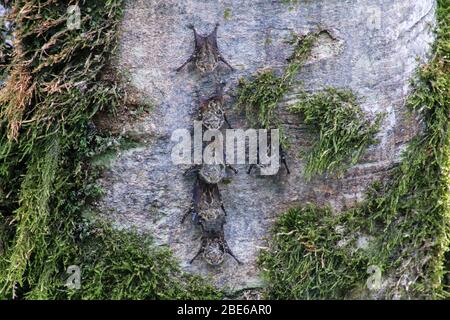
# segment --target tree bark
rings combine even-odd
[[[154,236],[158,244],[168,244],[186,271],[212,276],[217,285],[230,287],[235,290],[262,286],[256,261],[260,248],[265,246],[271,225],[279,214],[292,206],[311,202],[321,205],[329,204],[337,211],[353,206],[363,199],[368,186],[375,181],[385,178],[407,143],[417,133],[418,125],[406,116],[404,103],[410,89],[409,83],[418,64],[416,57],[425,62],[433,40],[432,29],[436,4],[434,0],[411,1],[397,0],[325,0],[303,1],[290,5],[277,1],[262,0],[250,1],[235,0],[215,1],[190,0],[182,1],[173,0],[155,1],[136,0],[127,2],[121,38],[121,52],[116,65],[130,75],[130,83],[156,104],[152,112],[138,121],[129,120],[118,123],[99,123],[104,127],[143,142],[140,147],[121,152],[113,161],[101,179],[101,183],[107,192],[96,207],[121,227],[135,227]],[[193,51],[193,35],[186,25],[193,24],[202,35],[211,32],[217,22],[221,24],[218,31],[218,43],[222,54],[237,71],[233,72],[222,71],[220,76],[227,84],[225,91],[232,95],[240,78],[248,78],[257,71],[266,68],[282,70],[293,49],[285,40],[293,33],[302,34],[323,30],[310,58],[297,76],[307,91],[316,91],[329,86],[351,89],[357,95],[366,114],[372,117],[380,112],[387,113],[379,135],[380,143],[369,149],[360,163],[348,170],[343,177],[321,176],[306,182],[303,173],[305,163],[297,154],[312,144],[314,138],[299,119],[286,111],[286,107],[296,101],[300,86],[288,94],[278,107],[292,147],[287,151],[291,175],[282,170],[274,177],[261,177],[246,174],[246,166],[236,166],[239,171],[230,184],[219,186],[228,215],[225,233],[229,246],[245,265],[238,265],[230,256],[219,268],[211,268],[199,259],[191,265],[187,262],[194,256],[200,246],[199,231],[189,223],[181,224],[181,219],[191,200],[192,181],[182,176],[186,168],[171,164],[171,150],[175,143],[170,138],[175,129],[192,127],[198,108],[197,92],[203,95],[215,88],[210,81],[189,70],[178,73],[174,72]],[[242,114],[235,111],[231,100],[227,114],[233,128],[245,128],[246,124]]]

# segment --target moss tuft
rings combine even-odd
[[[379,131],[380,124],[383,117],[381,114],[377,116],[374,122],[367,120],[363,112],[357,103],[356,98],[352,92],[344,90],[339,90],[332,88],[328,88],[322,92],[314,94],[310,94],[302,93],[298,98],[298,102],[289,108],[290,112],[302,115],[304,123],[312,126],[313,130],[316,131],[319,137],[318,141],[314,143],[311,150],[307,154],[307,162],[305,170],[305,175],[309,178],[316,174],[322,174],[326,172],[333,174],[340,174],[347,168],[357,163],[365,151],[367,147],[377,142],[374,138],[375,134]]]
[[[244,108],[247,120],[252,127],[261,127],[266,129],[275,128],[280,128],[282,131],[282,125],[276,115],[276,110],[281,99],[290,89],[300,68],[309,55],[315,40],[317,34],[309,34],[305,36],[298,36],[294,35],[288,42],[294,46],[294,51],[290,59],[287,67],[281,76],[278,76],[274,70],[266,70],[254,76],[252,80],[248,81],[242,78],[240,79],[237,94],[238,98],[237,107]],[[283,144],[285,139],[282,139]]]
[[[230,20],[232,16],[232,10],[230,8],[226,8],[224,12],[224,15],[223,16],[225,20]]]

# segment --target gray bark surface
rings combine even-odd
[[[139,121],[122,122],[115,130],[126,136],[139,137],[142,146],[121,152],[111,163],[100,181],[106,192],[95,207],[119,227],[133,227],[152,235],[159,245],[169,245],[183,268],[189,272],[210,276],[217,285],[237,290],[262,286],[256,261],[260,249],[265,246],[270,229],[278,215],[292,206],[313,202],[320,205],[329,204],[338,211],[353,206],[363,199],[365,190],[372,182],[385,177],[407,143],[417,131],[417,125],[405,115],[404,103],[410,89],[409,82],[418,64],[416,58],[425,61],[433,38],[431,31],[434,23],[435,0],[410,1],[400,0],[328,0],[300,1],[295,6],[269,0],[244,1],[240,0],[209,1],[201,0],[175,0],[153,1],[128,1],[122,28],[121,51],[116,65],[129,73],[131,84],[155,102],[155,110]],[[223,55],[237,70],[233,72],[221,71],[221,78],[227,81],[226,91],[232,95],[240,77],[249,78],[253,73],[264,68],[283,69],[293,49],[285,40],[293,33],[301,34],[324,30],[309,60],[297,75],[307,91],[316,91],[329,86],[352,89],[369,117],[381,112],[387,113],[379,135],[380,143],[370,148],[360,163],[348,170],[342,178],[324,175],[306,182],[303,174],[305,163],[297,154],[318,137],[311,135],[298,117],[290,115],[285,111],[286,106],[294,103],[300,88],[296,88],[285,97],[279,109],[291,147],[288,152],[291,175],[287,176],[283,167],[275,177],[264,177],[246,174],[247,166],[236,166],[239,171],[230,184],[219,185],[228,215],[225,231],[229,246],[245,265],[239,265],[229,256],[221,267],[209,267],[199,258],[191,266],[188,262],[200,247],[200,231],[188,221],[181,225],[180,220],[190,204],[193,181],[182,176],[186,167],[171,164],[171,150],[175,143],[170,140],[173,130],[180,128],[191,128],[198,109],[197,91],[203,94],[213,87],[196,73],[186,70],[179,73],[174,72],[193,51],[193,34],[186,26],[192,22],[202,35],[211,32],[218,21],[221,25],[218,32],[218,44]],[[246,124],[242,114],[236,113],[231,100],[226,111],[233,128],[245,128]]]

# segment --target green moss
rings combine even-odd
[[[12,47],[6,42],[12,40],[11,30],[5,27],[5,21],[4,17],[0,17],[0,85],[2,85],[6,78],[7,74],[7,68],[12,58]]]
[[[226,20],[230,20],[232,16],[232,10],[230,8],[226,8],[224,12],[224,19]]]
[[[394,169],[390,180],[383,183],[377,183],[368,193],[366,201],[356,208],[337,214],[331,213],[329,209],[310,207],[292,209],[281,216],[274,230],[275,236],[268,251],[262,252],[260,262],[265,276],[270,284],[268,293],[269,297],[298,298],[347,298],[352,296],[352,292],[364,292],[367,268],[372,265],[381,268],[385,286],[383,290],[378,292],[383,298],[401,297],[406,298],[442,298],[450,296],[443,277],[447,274],[445,256],[449,246],[450,217],[449,213],[448,174],[450,166],[449,95],[450,77],[448,60],[450,44],[449,30],[450,0],[438,0],[438,13],[439,27],[432,61],[420,69],[419,80],[415,82],[415,90],[408,101],[409,108],[420,116],[424,124],[424,131],[412,141],[402,156],[402,162]],[[370,249],[365,251],[354,250],[354,236],[360,234],[370,238]],[[350,239],[349,248],[335,246],[342,239]]]
[[[365,115],[357,103],[356,98],[352,92],[343,90],[339,90],[332,88],[328,88],[322,92],[314,94],[310,94],[302,93],[298,98],[298,102],[289,108],[291,112],[302,115],[304,123],[312,126],[313,130],[318,134],[319,138],[313,145],[311,150],[307,154],[307,162],[305,170],[305,174],[308,178],[316,174],[321,174],[325,172],[333,174],[340,174],[347,168],[357,163],[368,146],[377,142],[374,138],[375,134],[379,131],[382,115],[378,115],[373,123],[365,118]]]
[[[299,0],[282,0],[282,3],[287,4],[298,4],[299,2]]]
[[[310,34],[305,36],[294,36],[289,41],[294,47],[294,51],[290,59],[287,67],[283,74],[279,76],[272,70],[262,72],[254,76],[252,80],[248,81],[242,78],[240,79],[237,94],[238,97],[237,106],[244,109],[249,125],[253,127],[259,127],[267,129],[272,128],[282,128],[280,121],[275,114],[280,100],[290,89],[301,66],[310,54],[316,35],[317,34]]]
[[[312,127],[314,131],[318,132],[318,139],[307,156],[307,163],[305,174],[309,179],[313,174],[331,173],[340,173],[349,166],[356,164],[368,146],[376,142],[374,136],[378,132],[382,116],[378,115],[373,123],[366,119],[364,114],[357,103],[355,96],[350,91],[328,88],[322,92],[314,94],[300,93],[297,104],[288,108],[291,112],[301,114],[304,118],[304,122]],[[280,128],[283,133],[283,127],[277,115],[277,109],[280,101],[284,96],[291,89],[298,71],[309,56],[319,33],[313,33],[302,37],[293,36],[289,43],[294,47],[294,51],[284,72],[279,76],[273,71],[265,71],[257,75],[250,81],[240,80],[238,91],[238,106],[244,108],[247,120],[251,127],[274,128]],[[282,145],[287,146],[286,138],[282,136]]]
[[[251,126],[256,126],[260,124],[265,128],[268,128],[274,125],[277,125],[278,119],[275,119],[274,111],[280,98],[285,94],[289,87],[283,82],[281,78],[276,75],[274,71],[269,71],[257,75],[251,82],[247,82],[243,79],[240,79],[238,95],[239,96],[238,105],[245,107],[246,115],[248,121]]]
[[[4,254],[0,255],[0,298],[40,299],[93,298],[181,298],[218,297],[217,293],[202,280],[182,274],[168,251],[152,248],[150,244],[134,235],[105,228],[101,235],[80,233],[84,210],[102,193],[95,181],[100,172],[98,167],[92,165],[92,160],[116,148],[124,148],[123,144],[110,144],[110,137],[101,137],[92,128],[92,117],[99,111],[114,111],[117,107],[127,103],[126,94],[117,81],[101,77],[117,47],[117,29],[122,16],[122,1],[80,1],[82,21],[80,29],[67,30],[65,17],[69,1],[49,2],[33,1],[14,1],[11,15],[15,28],[16,46],[11,63],[7,66],[9,77],[0,95],[0,238]],[[78,263],[83,266],[85,287],[80,291],[70,293],[63,284],[67,267]],[[138,243],[148,243],[144,251]],[[168,284],[171,289],[162,291]]]
[[[81,274],[81,290],[70,290],[69,297],[77,299],[215,299],[220,298],[220,294],[213,288],[205,283],[201,278],[183,273],[178,266],[178,262],[173,259],[171,253],[168,249],[155,247],[149,235],[140,235],[132,231],[121,231],[113,230],[109,225],[101,224],[93,225],[89,223],[82,231],[80,235],[82,242],[77,260],[75,264],[80,266]]]
[[[9,264],[6,274],[6,283],[17,283],[23,286],[22,277],[27,269],[34,275],[33,264],[30,264],[30,257],[31,253],[42,253],[38,250],[46,245],[46,239],[51,235],[51,231],[49,227],[51,216],[49,203],[55,181],[60,154],[59,140],[55,139],[50,144],[40,146],[39,152],[34,154],[28,167],[25,178],[22,183],[19,198],[20,207],[15,211],[15,218],[17,222],[16,235],[14,242],[14,248],[8,258]],[[45,259],[45,257],[36,257],[39,259]]]
[[[274,237],[270,251],[263,251],[259,260],[264,274],[269,280],[268,290],[271,299],[319,299],[327,298],[331,299],[342,298],[353,288],[353,284],[364,280],[365,275],[359,271],[364,270],[368,263],[366,253],[361,249],[352,251],[356,239],[343,232],[339,232],[339,223],[345,223],[344,215],[336,219],[330,208],[318,208],[312,205],[301,208],[291,209],[279,218],[273,231]]]

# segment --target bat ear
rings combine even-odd
[[[193,24],[190,24],[186,27],[192,30],[194,32],[195,40],[198,41],[198,35],[196,30]]]

